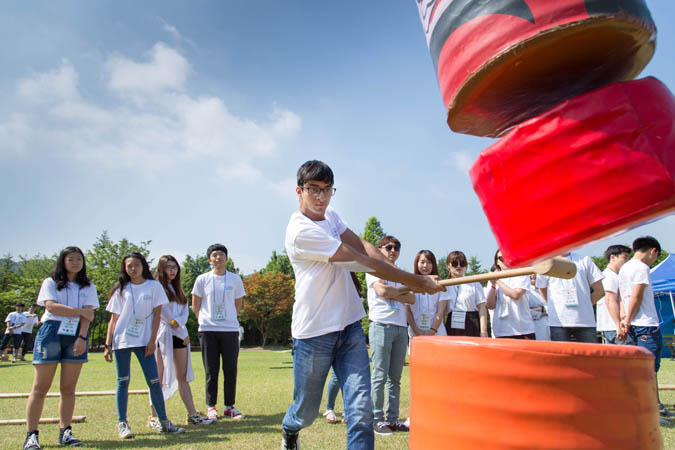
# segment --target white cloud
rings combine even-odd
[[[141,63],[122,55],[111,56],[100,69],[109,76],[108,91],[98,92],[88,86],[87,93],[97,98],[112,94],[112,101],[99,102],[82,95],[78,87],[78,71],[68,60],[62,60],[59,67],[51,71],[36,74],[18,83],[20,106],[31,112],[13,114],[3,121],[0,117],[0,147],[25,148],[28,134],[37,143],[31,147],[33,153],[49,151],[58,153],[65,158],[76,158],[103,168],[129,168],[146,173],[154,173],[189,162],[211,168],[225,160],[228,164],[217,169],[218,177],[247,182],[258,182],[262,179],[275,179],[264,175],[255,160],[276,155],[284,141],[300,133],[302,123],[301,118],[293,112],[273,104],[267,121],[257,121],[232,113],[222,99],[214,96],[195,96],[188,94],[188,76],[192,66],[178,51],[158,42]],[[276,192],[277,186],[268,183],[270,189]]]
[[[18,154],[22,153],[24,149],[29,136],[30,129],[27,123],[25,115],[13,113],[9,117],[5,123],[0,123],[0,154],[10,153],[14,153]]]
[[[463,173],[467,173],[473,164],[475,158],[470,152],[466,151],[459,151],[455,152],[451,152],[449,160],[444,161],[444,164],[457,170]]]
[[[106,65],[110,78],[110,88],[123,94],[134,95],[151,94],[166,90],[182,91],[191,67],[189,63],[179,52],[159,41],[150,51],[147,56],[148,62],[137,62],[120,55],[109,58]]]

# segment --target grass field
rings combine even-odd
[[[85,442],[84,448],[113,448],[136,449],[146,448],[179,449],[261,449],[270,450],[279,448],[282,417],[292,398],[292,369],[290,351],[247,350],[240,352],[238,382],[237,405],[247,417],[240,421],[221,420],[210,426],[191,427],[184,435],[162,437],[145,426],[148,413],[148,401],[145,395],[131,395],[129,403],[129,422],[137,439],[124,441],[118,439],[116,431],[116,417],[114,397],[78,397],[74,414],[87,416],[86,423],[74,424],[74,434]],[[320,416],[312,426],[301,433],[302,449],[344,449],[346,440],[345,426],[341,424],[329,425]],[[83,369],[77,391],[115,390],[115,365],[106,363],[101,353],[93,353]],[[0,392],[30,392],[33,372],[30,362],[18,363],[0,362]],[[20,449],[25,435],[25,425],[0,425],[0,449]],[[200,355],[193,352],[193,357],[196,380],[191,384],[197,408],[204,410],[204,378]],[[1,399],[0,404],[0,419],[24,418],[25,399]],[[407,449],[407,436],[404,432],[390,437],[376,436],[376,447],[383,449]],[[40,441],[43,448],[57,448],[58,425],[42,424]],[[177,394],[167,402],[168,417],[175,423],[184,423],[185,410]],[[663,360],[659,379],[662,384],[675,384],[675,361]],[[405,367],[402,385],[401,418],[407,417],[409,406],[408,367]],[[132,377],[130,389],[145,389],[145,384],[138,362],[132,362]],[[675,449],[675,420],[672,426],[661,427],[666,449]],[[57,417],[57,398],[46,398],[43,417]],[[675,391],[662,392],[662,402],[672,407],[675,402]],[[342,411],[340,395],[336,407],[338,412]],[[57,392],[57,379],[51,390]]]

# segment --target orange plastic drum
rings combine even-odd
[[[659,424],[653,356],[640,347],[456,337],[415,337],[412,341],[410,368],[410,384],[411,398],[409,447],[416,450],[451,449],[586,449],[663,449],[663,444]]]

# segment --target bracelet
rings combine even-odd
[[[107,344],[104,344],[104,348],[109,349],[107,350],[111,350],[111,345]]]
[[[435,332],[437,332],[437,329],[434,329],[433,327],[429,328]]]
[[[78,334],[78,338],[80,338],[84,340],[85,342],[87,338],[85,336],[79,335]]]

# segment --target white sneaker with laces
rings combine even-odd
[[[323,415],[326,419],[327,422],[333,424],[338,422],[338,420],[334,411],[330,409],[327,409],[323,414]]]
[[[210,419],[217,420],[219,417],[217,411],[215,407],[209,407],[207,411],[207,417]]]
[[[126,421],[123,421],[118,423],[118,436],[123,439],[129,439],[134,438],[134,435],[129,425]]]

